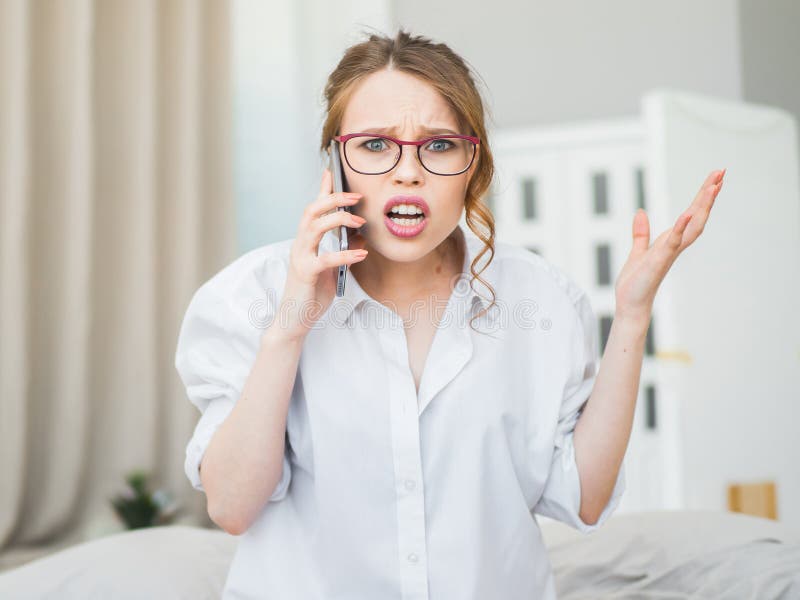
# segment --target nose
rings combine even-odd
[[[417,147],[408,145],[402,147],[400,160],[391,173],[395,184],[404,184],[419,185],[423,183],[425,175],[425,171],[420,162],[417,152]]]

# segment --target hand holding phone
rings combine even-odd
[[[272,333],[273,327],[268,328],[265,332],[293,339],[303,338],[332,303],[336,289],[336,275],[341,265],[348,265],[362,260],[368,255],[365,249],[349,249],[344,251],[320,253],[320,245],[325,234],[330,231],[339,231],[341,227],[360,228],[366,220],[343,208],[352,206],[360,200],[360,195],[343,192],[333,192],[333,174],[327,169],[323,172],[319,193],[315,201],[308,205],[304,211],[290,250],[289,267],[279,312],[288,316],[288,321],[279,319],[281,331]],[[307,310],[310,305],[314,310]]]

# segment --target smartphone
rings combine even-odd
[[[341,192],[345,191],[345,180],[339,150],[339,143],[335,140],[331,140],[329,150],[330,157],[329,168],[333,177],[333,192]],[[336,295],[340,297],[344,295],[347,273],[347,264],[338,266]],[[335,229],[340,252],[348,249],[348,236],[347,227],[343,225]],[[352,212],[350,206],[338,206],[336,210]]]

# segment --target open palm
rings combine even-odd
[[[720,170],[709,174],[689,207],[680,215],[672,228],[664,231],[650,246],[650,227],[646,212],[642,208],[636,212],[633,222],[633,245],[627,260],[619,274],[615,285],[616,315],[648,321],[657,290],[670,268],[681,252],[695,241],[702,232],[716,198],[722,186],[725,170]]]

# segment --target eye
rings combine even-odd
[[[384,149],[381,145],[388,147],[385,140],[382,138],[374,138],[364,141],[361,146],[372,152],[378,152]]]
[[[430,150],[434,152],[442,152],[450,149],[455,145],[452,141],[445,139],[435,139],[427,146],[427,150]]]

